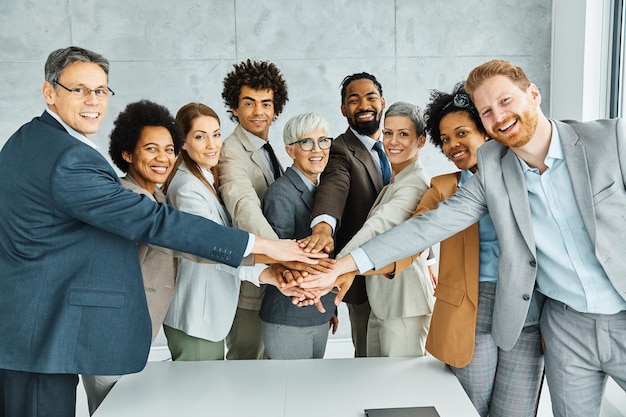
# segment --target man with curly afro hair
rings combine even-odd
[[[272,123],[281,112],[288,99],[286,83],[280,71],[273,63],[262,61],[253,61],[249,60],[233,65],[233,69],[224,79],[222,97],[232,120],[239,123],[231,135],[224,140],[219,162],[220,170],[220,184],[219,191],[236,227],[264,237],[277,239],[277,235],[263,215],[261,204],[266,190],[284,171],[269,144],[269,130]],[[227,359],[262,359],[266,357],[261,336],[261,324],[259,312],[263,295],[263,289],[242,281],[238,307],[231,330],[226,339]]]

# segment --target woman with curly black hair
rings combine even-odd
[[[120,179],[123,186],[156,202],[165,203],[167,198],[157,185],[164,182],[171,171],[183,141],[183,134],[169,110],[165,107],[147,100],[142,100],[130,104],[120,113],[114,123],[114,128],[110,135],[109,155],[116,166],[127,175]],[[149,313],[152,323],[152,341],[156,338],[174,293],[176,272],[176,265],[173,251],[145,244],[137,244]],[[83,382],[88,399],[90,414],[94,413],[96,409],[119,378],[118,376],[103,376],[83,375]]]
[[[491,334],[492,320],[498,277],[499,244],[494,226],[489,215],[485,215],[479,222],[441,242],[439,280],[435,293],[436,300],[426,347],[431,354],[449,365],[482,417],[530,417],[535,415],[542,380],[543,362],[540,333],[537,324],[526,326],[511,351],[504,351],[497,346]],[[477,170],[477,150],[489,139],[477,111],[463,87],[459,82],[451,93],[433,91],[425,112],[426,130],[431,140],[461,171],[435,177],[419,203],[416,215],[431,210],[461,187]]]

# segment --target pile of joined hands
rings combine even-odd
[[[297,241],[300,251],[296,261],[267,260],[270,265],[269,269],[275,280],[274,284],[284,295],[292,297],[293,304],[299,306],[306,306],[315,305],[320,312],[326,312],[320,300],[322,296],[332,291],[336,293],[335,306],[339,304],[350,287],[356,274],[356,266],[350,255],[337,260],[329,258],[329,254],[333,251],[334,245],[332,237],[322,234],[315,234]]]

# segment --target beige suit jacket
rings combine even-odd
[[[162,323],[171,301],[174,293],[176,272],[176,263],[173,250],[145,244],[137,244],[139,258],[149,312],[152,324],[152,340],[155,339],[161,327]],[[164,195],[157,186],[154,196],[142,187],[129,175],[120,179],[123,186],[139,194],[145,195],[152,200],[161,203],[165,203],[166,199]]]
[[[420,316],[431,314],[434,302],[432,282],[425,262],[429,252],[425,251],[421,256],[411,263],[409,267],[398,274],[391,280],[382,275],[373,275],[365,279],[368,299],[372,310],[377,317],[383,319]],[[396,175],[390,184],[383,188],[370,211],[367,220],[362,227],[338,255],[340,257],[348,253],[373,237],[391,228],[409,218],[413,213],[424,192],[428,189],[429,180],[419,159],[406,167]]]
[[[241,126],[237,125],[232,134],[225,139],[222,148],[219,163],[219,191],[226,208],[232,219],[233,226],[260,236],[267,238],[277,239],[278,237],[269,223],[263,215],[261,203],[268,187],[273,181],[273,177],[266,165],[262,156],[249,140]],[[264,288],[255,286],[245,281],[241,286],[239,301],[239,307],[252,310],[259,310],[261,304]],[[285,171],[281,167],[281,172]]]

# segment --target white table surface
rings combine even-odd
[[[353,359],[233,361],[179,362],[149,362],[141,373],[123,376],[93,416],[100,417],[148,416],[153,417],[169,416],[274,417],[284,416],[297,417],[320,416],[363,417],[365,408],[435,406],[441,417],[478,417],[477,413],[455,377],[442,363],[431,357],[418,358],[365,358]]]

